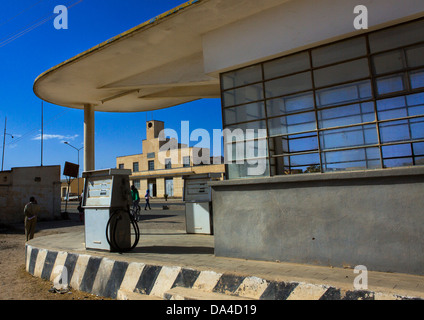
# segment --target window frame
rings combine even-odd
[[[154,162],[156,161],[153,160],[149,160],[148,163],[148,171],[153,171],[155,170],[155,166]]]
[[[135,172],[139,172],[140,170],[139,166],[139,162],[137,161],[135,162],[133,162],[133,170],[131,171]]]
[[[165,169],[172,169],[172,159],[170,158],[165,158]]]
[[[422,28],[424,19],[420,18],[415,20],[330,43],[227,72],[220,75],[223,128],[233,129],[239,127],[249,128],[259,121],[264,121],[267,135],[268,151],[267,158],[270,176],[280,175],[275,168],[278,158],[315,153],[315,149],[310,151],[275,154],[275,141],[269,141],[278,137],[288,138],[305,134],[316,134],[320,161],[319,166],[319,172],[324,173],[323,160],[324,153],[359,149],[378,148],[380,156],[380,168],[385,168],[384,161],[392,158],[383,157],[383,147],[402,144],[410,144],[410,149],[414,150],[413,145],[424,142],[424,137],[415,138],[383,143],[381,129],[387,126],[389,121],[407,121],[410,132],[412,120],[423,122],[424,114],[418,115],[409,115],[397,118],[379,119],[378,101],[396,97],[404,97],[406,102],[408,97],[424,92],[424,86],[414,88],[411,83],[413,75],[418,73],[420,78],[424,70],[424,65],[418,60],[414,60],[414,65],[409,65],[408,57],[413,54],[413,50],[422,51],[424,47],[424,36],[414,42],[379,51],[371,51],[371,40],[377,33],[382,32],[382,36],[389,29],[400,30],[405,29],[405,25],[411,24],[410,28]],[[328,150],[323,149],[320,142],[320,136],[328,130],[347,129],[357,127],[365,127],[374,125],[377,138],[375,143],[351,146],[347,145]],[[358,52],[357,56],[351,56],[345,60],[339,59],[335,62],[313,66],[313,52],[328,47],[356,41],[365,42],[366,50]],[[315,80],[316,71],[352,65],[361,60],[366,61],[368,69],[358,73],[362,75],[369,74],[349,81],[334,82],[330,79],[330,84],[317,87]],[[374,121],[369,119],[344,125],[321,127],[323,120],[319,118],[319,113],[327,110],[351,106],[355,104],[359,105],[361,111],[359,115],[361,119],[365,116],[371,118],[374,113]],[[313,112],[315,116],[315,129],[277,134],[270,135],[271,131],[270,124],[274,119],[306,114]],[[311,90],[307,84],[303,89],[280,95],[268,95],[265,84],[307,73],[311,75]],[[284,104],[292,97],[306,95],[312,92],[314,108],[299,109],[298,111],[269,115],[269,103],[278,99],[282,99]],[[309,59],[309,69],[301,68],[290,73],[276,74],[272,77],[265,77],[265,66],[284,59],[294,59],[297,54],[299,57],[307,55]],[[264,107],[264,117],[260,119],[254,119],[237,122],[226,123],[226,111],[230,109],[237,111],[237,108],[255,103]],[[318,93],[322,94],[325,90],[354,90],[350,87],[357,87],[357,98],[327,105],[318,104]],[[390,56],[391,53],[400,53],[403,58],[402,62],[403,68],[377,73],[375,61],[379,57]],[[235,86],[225,88],[222,79],[232,74],[243,74],[243,69],[262,69],[262,78],[249,79],[246,83],[241,79],[234,78]],[[234,103],[228,104],[225,98],[227,93],[240,92],[249,87],[257,89],[262,88],[263,92],[257,95],[257,99],[237,103],[237,98],[233,99]],[[399,74],[403,80],[401,90],[379,93],[379,82],[383,79],[394,79]],[[367,113],[362,111],[362,104],[373,104],[373,111]],[[412,152],[412,165],[417,165],[415,159],[423,157]],[[374,164],[372,168],[365,167],[360,170],[375,169]],[[419,86],[423,82],[419,77]],[[345,171],[352,169],[346,166]],[[408,104],[403,108],[408,109]],[[338,93],[334,91],[333,96]]]

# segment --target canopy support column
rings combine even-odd
[[[95,170],[95,117],[94,106],[87,103],[84,107],[84,171],[88,171]]]

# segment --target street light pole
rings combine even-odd
[[[63,142],[67,145],[75,149],[76,151],[77,149],[78,157],[78,162],[77,160],[78,168],[77,180],[78,188],[78,196],[80,195],[79,192],[80,192],[79,177],[79,157],[80,159],[79,155],[80,149],[81,151],[84,147],[79,148],[79,149],[69,143],[70,142],[65,141],[67,142]],[[68,193],[69,195],[69,190]]]

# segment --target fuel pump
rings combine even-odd
[[[107,169],[103,170],[89,171],[82,173],[85,180],[82,205],[84,209],[85,219],[85,249],[105,250],[113,252],[124,252],[134,249],[138,243],[140,235],[140,231],[136,222],[130,212],[131,198],[130,191],[129,176],[132,170],[118,169]],[[131,245],[131,225],[134,231],[135,237],[134,243]]]

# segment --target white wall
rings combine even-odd
[[[204,34],[203,38],[204,60],[205,73],[215,76],[219,73],[269,59],[362,33],[354,28],[353,21],[357,15],[353,13],[354,7],[361,4],[368,8],[369,24],[369,31],[424,16],[424,0],[324,0],[293,0],[244,19]]]

